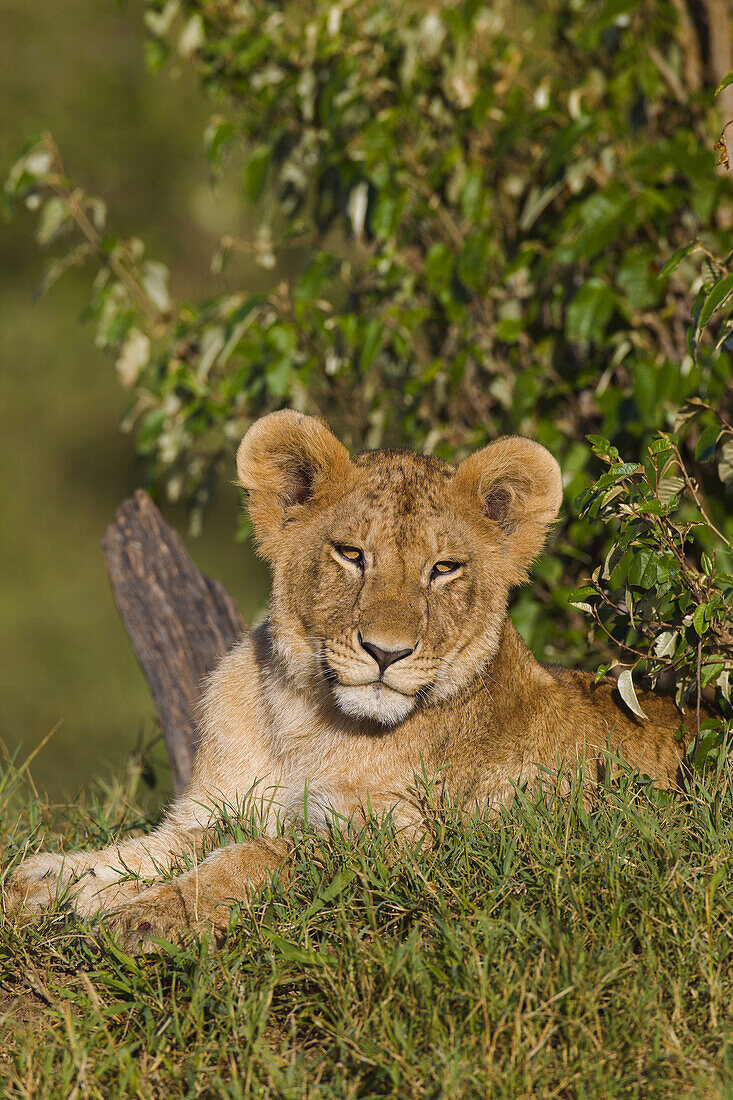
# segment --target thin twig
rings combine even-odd
[[[58,147],[50,134],[46,134],[43,139],[52,155],[57,175],[49,178],[49,186],[67,205],[77,226],[98,254],[101,255],[118,280],[125,286],[157,330],[165,327],[165,317],[155,306],[134,277],[114,255],[108,254],[102,247],[102,238],[88,218],[75,193],[69,190],[63,181],[65,177],[64,168]]]
[[[674,449],[678,459],[683,478],[705,522],[716,534],[729,549],[733,550],[733,545],[719,530],[712,521],[705,510],[698,496],[693,483],[686,469],[679,450],[675,444]]]
[[[650,660],[650,655],[632,647],[616,638],[601,620],[595,607],[592,610],[593,616],[597,624],[611,641],[616,645],[630,653],[634,654],[638,659],[636,663],[640,660]],[[604,597],[604,599],[607,605],[617,611],[616,605]]]

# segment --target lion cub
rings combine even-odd
[[[562,502],[559,464],[541,445],[523,438],[501,438],[457,466],[405,450],[365,452],[352,458],[321,420],[284,410],[258,420],[245,435],[238,452],[238,476],[247,493],[258,548],[273,568],[271,618],[230,651],[209,679],[202,702],[201,740],[189,786],[154,832],[99,851],[33,855],[18,866],[8,883],[7,911],[42,908],[70,885],[78,914],[112,910],[111,919],[129,947],[143,947],[151,936],[175,937],[188,928],[227,928],[229,901],[241,899],[288,859],[289,844],[277,827],[302,818],[319,827],[363,812],[392,813],[398,828],[420,829],[421,814],[414,791],[416,774],[439,775],[448,793],[464,807],[508,804],[516,787],[584,758],[587,776],[602,772],[607,748],[664,784],[675,783],[683,748],[672,735],[681,720],[672,702],[648,694],[642,698],[648,721],[637,721],[619,705],[613,682],[538,663],[522,642],[506,612],[509,593],[526,575]],[[269,838],[221,847],[196,864],[196,849],[218,823],[223,805],[258,815]],[[141,891],[128,874],[158,880],[188,854],[194,868]]]

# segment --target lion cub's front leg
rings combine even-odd
[[[140,893],[140,881],[157,877],[168,870],[176,859],[185,854],[195,856],[195,848],[206,833],[202,828],[177,828],[169,822],[150,834],[130,839],[104,849],[69,853],[39,852],[22,861],[14,870],[4,886],[3,897],[5,915],[13,917],[23,912],[32,916],[68,894],[70,904],[79,916],[90,916],[117,906],[126,898]]]
[[[156,937],[180,943],[193,934],[210,931],[220,941],[228,927],[231,904],[248,899],[256,888],[264,884],[273,872],[287,873],[286,864],[293,844],[285,838],[274,839],[264,838],[217,849],[194,868],[166,882],[150,887],[122,904],[110,914],[107,923],[118,936],[126,950],[148,952],[156,950],[150,939]]]

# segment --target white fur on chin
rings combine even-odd
[[[394,726],[403,721],[414,709],[415,699],[397,692],[381,683],[371,683],[366,685],[356,686],[335,685],[334,690],[335,698],[340,708],[351,717],[371,719],[387,726]]]

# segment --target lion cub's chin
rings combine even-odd
[[[352,686],[338,685],[334,686],[334,694],[338,705],[342,711],[352,717],[370,719],[386,726],[393,726],[403,721],[414,710],[416,698],[403,695],[380,682],[375,682],[366,685]]]

